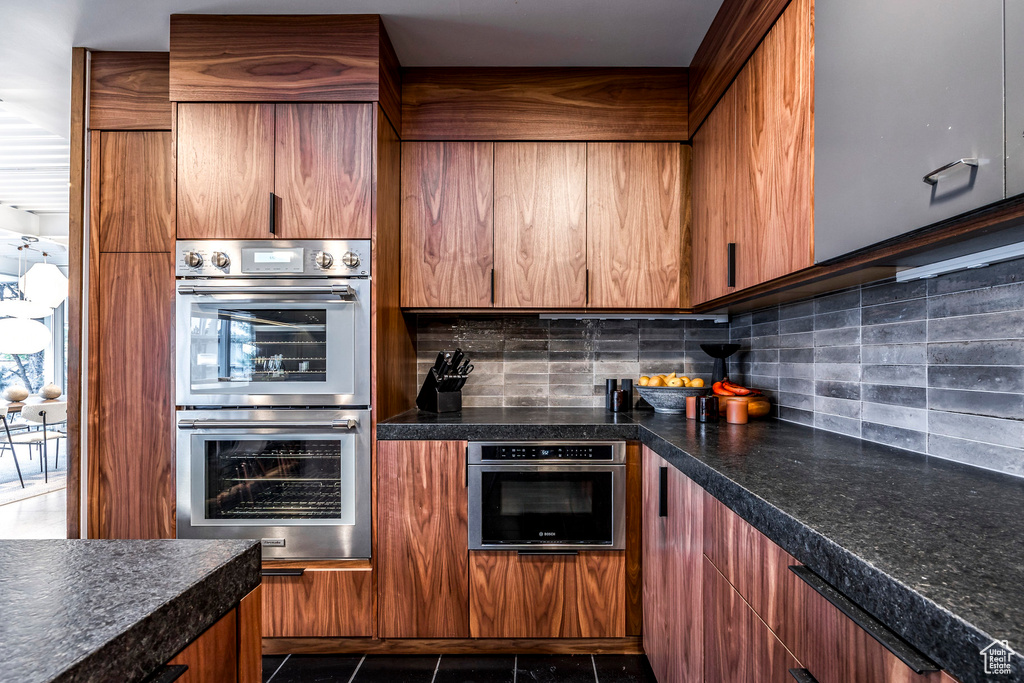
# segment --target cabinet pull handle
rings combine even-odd
[[[585,305],[589,305],[589,269],[585,269]]]
[[[538,550],[534,551],[520,550],[517,552],[518,556],[577,556],[579,551],[573,550]]]
[[[263,568],[260,574],[265,577],[299,577],[304,576],[305,568]]]
[[[727,287],[736,287],[736,243],[728,243],[727,248]]]
[[[668,467],[659,467],[659,517],[668,517]]]
[[[492,267],[490,274],[490,287],[491,293],[490,298],[490,302],[492,306],[495,304],[495,272]]]
[[[865,631],[890,652],[918,674],[939,671],[940,667],[914,648],[895,633],[825,581],[806,566],[789,566],[789,570],[795,574],[812,589]]]
[[[818,683],[808,669],[804,668],[790,668],[788,671],[793,678],[799,683]]]
[[[271,235],[276,235],[276,197],[274,193],[270,191],[269,202],[269,231]]]
[[[188,671],[189,667],[183,664],[172,665],[168,664],[161,667],[149,677],[144,680],[144,683],[171,683],[177,680]]]
[[[940,167],[929,173],[923,177],[923,182],[930,185],[936,185],[938,181],[938,176],[942,173],[958,165],[963,165],[973,167],[978,167],[980,161],[976,158],[961,158]]]

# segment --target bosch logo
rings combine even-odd
[[[538,535],[543,538],[546,537],[552,537],[556,536],[556,532],[545,531],[541,531]]]

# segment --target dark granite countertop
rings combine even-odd
[[[979,651],[995,639],[1007,640],[1011,646],[1024,651],[1024,480],[798,425],[771,420],[741,425],[703,425],[680,417],[641,412],[616,416],[597,409],[470,409],[442,416],[411,411],[378,425],[378,439],[462,439],[599,438],[640,440],[871,614],[962,681],[986,680]],[[998,680],[1024,680],[1024,659],[1012,657],[1013,673]]]
[[[49,682],[138,681],[148,676],[219,619],[260,583],[260,545],[256,541],[158,540],[0,540],[0,682],[23,683]]]

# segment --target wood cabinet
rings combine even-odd
[[[89,478],[90,486],[89,533],[90,538],[174,538],[173,409],[173,261],[171,253],[93,253],[91,264],[93,317],[89,342],[90,369]]]
[[[271,232],[271,194],[274,189],[274,104],[212,104],[182,103],[177,106],[177,235],[179,239],[269,239],[275,236]]]
[[[174,681],[180,683],[259,683],[262,679],[262,664],[260,650],[259,615],[262,588],[258,587],[240,601],[239,605],[217,621],[167,663],[171,666],[184,666],[188,669]]]
[[[475,551],[470,554],[470,635],[475,638],[606,638],[625,636],[625,553],[621,551],[582,551],[577,555],[531,555],[508,551]]]
[[[492,306],[494,253],[493,230],[493,142],[407,142],[402,144],[402,306],[407,307],[479,308]]]
[[[534,143],[409,142],[403,144],[402,261],[403,306],[417,308],[609,308],[676,309],[689,304],[689,282],[681,283],[684,255],[688,254],[688,212],[683,210],[683,176],[690,154],[674,143]]]
[[[265,564],[265,569],[303,570],[300,575],[263,576],[262,637],[269,638],[332,637],[370,637],[375,635],[374,604],[372,573],[369,563],[330,563],[293,561]]]
[[[793,680],[788,672],[790,668],[799,668],[800,664],[709,560],[703,559],[703,585],[705,604],[703,615],[704,625],[704,680],[726,683],[745,683],[752,681],[767,683],[789,683]]]
[[[183,239],[368,239],[371,234],[374,140],[373,104],[207,104],[183,103],[178,105],[178,238]]]
[[[469,614],[467,498],[465,476],[466,443],[459,441],[379,441],[378,446],[378,588],[380,611],[380,636],[387,638],[456,638],[470,636]]]
[[[702,580],[703,492],[701,488],[645,446],[643,453],[643,645],[657,678],[662,681],[699,681],[702,677],[703,631],[702,612]]]
[[[587,302],[587,149],[584,143],[547,143],[512,142],[494,144],[494,236],[495,306],[503,308],[583,308]]]
[[[730,244],[736,249],[737,133],[738,89],[730,87],[693,139],[692,205],[693,211],[691,286],[694,303],[700,303],[729,294],[736,289],[735,275],[730,275]]]
[[[370,104],[277,104],[276,109],[276,144],[274,181],[278,215],[277,236],[283,239],[369,239],[371,235],[374,139],[373,134],[374,105]]]
[[[680,307],[681,222],[680,145],[671,143],[588,143],[587,152],[587,256],[590,273],[589,306],[595,308],[676,308]]]
[[[98,226],[100,250],[104,252],[172,252],[175,235],[175,211],[173,145],[171,132],[162,131],[106,131],[98,134],[99,149],[91,150],[99,164],[99,221]]]

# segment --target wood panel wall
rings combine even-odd
[[[402,71],[402,140],[577,140],[683,141],[688,139],[687,70],[679,68],[409,68]]]
[[[99,223],[92,228],[99,232],[99,247],[102,252],[169,252],[173,251],[175,232],[175,180],[173,143],[171,133],[163,131],[105,131],[100,134],[100,150],[93,149],[93,162],[100,165],[100,202]]]
[[[131,52],[95,51],[91,54],[89,86],[89,128],[96,130],[170,130],[172,125],[171,116],[171,104],[169,100],[169,54],[165,52]]]
[[[692,60],[689,67],[688,108],[688,129],[691,135],[696,132],[785,8],[790,0],[725,0]]]

